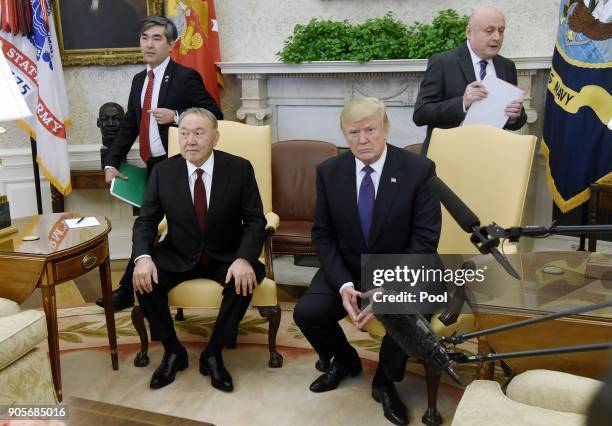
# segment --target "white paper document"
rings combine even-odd
[[[101,223],[94,217],[83,217],[81,218],[73,218],[64,220],[68,228],[79,228],[97,226]]]
[[[522,100],[522,96],[525,91],[492,75],[487,75],[482,82],[485,86],[488,92],[487,97],[479,101],[473,103],[468,110],[462,125],[479,124],[485,124],[494,126],[499,128],[503,128],[507,121],[508,117],[505,112],[506,106],[514,100]]]

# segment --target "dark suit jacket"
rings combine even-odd
[[[170,60],[165,70],[158,97],[157,107],[177,110],[180,114],[185,110],[191,107],[200,107],[209,110],[219,119],[223,118],[221,111],[214,100],[206,89],[199,73],[193,69],[176,63]],[[120,124],[120,129],[107,155],[106,165],[116,167],[127,154],[139,133],[141,116],[141,95],[147,73],[146,69],[134,76],[131,87],[126,115]],[[158,125],[160,135],[164,149],[168,151],[168,125]]]
[[[435,165],[431,160],[387,144],[387,155],[380,179],[376,197],[369,241],[367,249],[362,235],[357,203],[356,172],[355,158],[350,151],[322,162],[317,169],[317,197],[312,237],[322,266],[313,279],[309,292],[337,294],[342,284],[351,281],[359,288],[361,269],[361,253],[391,254],[402,253],[436,253],[441,225],[441,212],[439,200],[428,188],[427,182],[435,173]]]
[[[264,217],[262,203],[251,163],[244,159],[215,149],[214,165],[209,206],[204,233],[200,232],[189,186],[186,160],[180,155],[173,156],[155,166],[148,181],[146,193],[140,213],[133,226],[133,252],[134,258],[144,254],[151,255],[158,268],[173,272],[185,272],[194,268],[205,251],[209,257],[226,262],[232,262],[239,257],[248,260],[256,271],[264,266],[258,261],[264,242],[266,221]],[[168,224],[168,232],[163,241],[155,245],[158,224],[165,214]]]
[[[433,128],[451,128],[459,126],[465,117],[463,110],[463,95],[468,84],[476,80],[474,69],[467,43],[465,43],[457,48],[437,54],[431,56],[416,100],[413,117],[414,123],[419,126],[427,125],[427,133],[422,152],[426,154]],[[512,61],[498,54],[492,59],[497,77],[513,85],[517,85],[517,74],[515,65]],[[511,130],[518,130],[525,124],[527,117],[523,108],[519,118],[513,122],[507,124],[505,128]]]

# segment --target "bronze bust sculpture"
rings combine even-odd
[[[97,120],[97,126],[100,130],[102,137],[102,144],[104,145],[100,148],[102,169],[104,167],[107,152],[118,133],[120,122],[124,116],[124,110],[122,106],[113,102],[107,102],[102,105],[99,110],[99,116]]]

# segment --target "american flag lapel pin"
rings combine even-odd
[[[391,177],[391,183],[396,183],[397,181],[395,177]]]

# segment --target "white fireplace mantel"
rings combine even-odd
[[[272,125],[275,140],[292,139],[320,139],[330,141],[342,146],[344,142],[337,125],[340,108],[354,96],[373,96],[384,100],[388,106],[392,125],[391,141],[399,145],[421,142],[424,136],[424,129],[416,127],[412,122],[412,112],[422,77],[427,65],[427,59],[410,60],[379,60],[362,63],[351,61],[326,61],[297,64],[287,64],[275,62],[218,62],[222,74],[236,76],[241,85],[241,104],[236,113],[237,118],[251,125]],[[532,103],[532,87],[535,76],[545,74],[551,65],[551,57],[530,57],[526,58],[513,58],[518,70],[518,85],[526,90],[524,105],[528,115],[528,124],[532,125],[537,121],[538,113]]]
[[[275,76],[282,75],[309,75],[313,74],[320,75],[348,74],[397,73],[421,73],[425,71],[427,64],[427,59],[402,59],[398,60],[376,60],[364,63],[353,61],[321,61],[296,64],[288,64],[276,62],[219,62],[218,64],[223,74],[246,75],[254,74]],[[518,70],[530,70],[549,69],[551,65],[551,57],[525,57],[523,58],[512,58]]]

